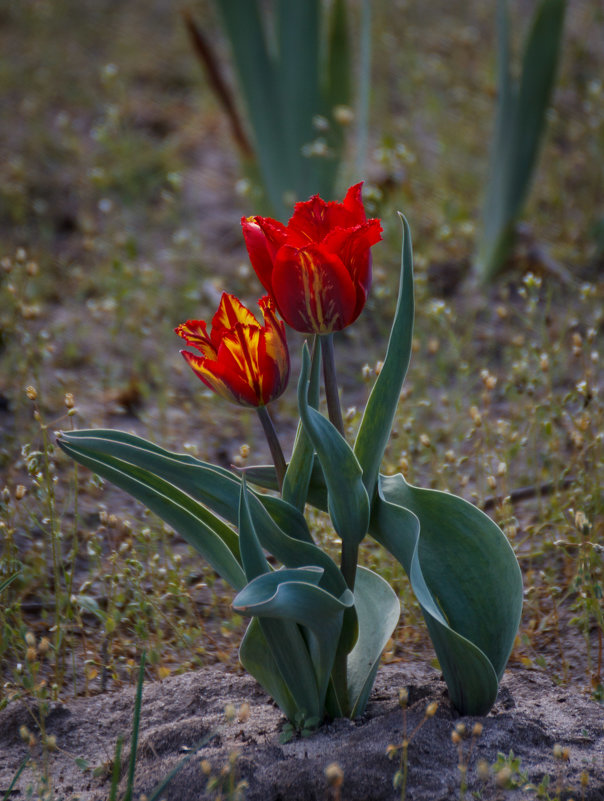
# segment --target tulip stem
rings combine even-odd
[[[320,336],[321,344],[321,350],[323,359],[324,381],[329,418],[331,422],[344,438],[344,424],[340,404],[336,374],[333,341],[333,334],[328,334]]]
[[[354,591],[355,582],[358,558],[358,547],[347,547],[343,542],[341,554],[340,569],[343,575],[349,590]]]
[[[262,425],[269,447],[275,468],[279,490],[281,492],[286,471],[287,466],[281,446],[279,442],[275,428],[266,406],[259,406],[257,409],[258,416]]]

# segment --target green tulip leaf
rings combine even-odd
[[[62,432],[59,444],[66,443],[70,444],[72,457],[77,460],[77,454],[87,455],[101,461],[107,456],[117,457],[125,463],[144,468],[172,484],[232,524],[237,524],[241,478],[226,470],[201,461],[192,456],[173,453],[134,435],[119,431],[98,429]],[[312,539],[305,520],[300,511],[281,499],[268,496],[255,496],[266,506],[277,523],[293,537],[312,544]],[[230,536],[229,547],[238,555],[238,539],[236,533],[222,523],[221,535],[226,539]]]
[[[369,499],[362,478],[362,470],[352,450],[346,441],[329,421],[316,410],[309,406],[307,399],[307,389],[310,357],[306,344],[303,350],[301,374],[298,389],[298,403],[301,418],[306,431],[313,444],[322,467],[328,492],[328,508],[335,530],[341,538],[345,547],[356,548],[366,534],[369,521]]]
[[[394,632],[400,616],[400,603],[396,594],[387,582],[374,572],[360,566],[357,570],[354,593],[356,610],[358,618],[358,639],[347,660],[349,714],[353,719],[363,713],[374,683],[383,650]]]
[[[281,619],[297,623],[306,629],[308,636],[308,649],[311,655],[322,710],[341,630],[344,611],[353,605],[354,597],[348,589],[338,598],[317,585],[323,570],[313,567],[294,570],[285,569],[262,575],[255,579],[239,592],[232,604],[239,613],[251,616]],[[295,660],[296,654],[290,654]]]
[[[311,712],[317,709],[319,701],[314,672],[303,637],[298,627],[296,627],[299,638],[297,645],[292,648],[289,638],[280,637],[278,631],[274,641],[277,645],[284,642],[287,650],[284,655],[288,660],[283,672],[294,674],[294,692],[297,692],[297,699],[291,694],[278,663],[273,656],[269,643],[266,638],[259,618],[252,618],[241,643],[239,653],[241,663],[247,672],[254,677],[267,693],[277,704],[289,720],[293,721],[300,710],[310,710],[307,715],[312,717]],[[306,705],[304,699],[305,693],[309,696]],[[273,621],[283,623],[285,621]]]
[[[301,568],[311,564],[320,568],[324,571],[319,584],[329,592],[337,596],[341,595],[346,590],[346,584],[341,572],[330,556],[315,545],[297,540],[287,535],[277,524],[268,511],[253,494],[249,494],[248,500],[254,528],[259,541],[263,548],[274,556],[288,568]]]
[[[486,714],[496,699],[498,684],[510,654],[519,623],[522,604],[522,578],[514,553],[502,532],[490,518],[468,502],[451,494],[412,487],[399,475],[380,478],[379,496],[374,505],[371,534],[400,561],[408,575],[423,612],[453,703],[462,714]]]
[[[295,621],[281,616],[256,616],[257,626],[249,628],[240,648],[240,658],[244,666],[272,695],[291,720],[291,701],[295,702],[293,709],[307,717],[321,716],[322,710],[313,663],[302,631]],[[279,571],[271,574],[265,572],[258,574],[265,576],[273,575],[279,578],[268,582],[273,592],[280,580],[303,579],[312,583],[320,581],[322,570],[312,568],[308,569]],[[250,515],[242,522],[253,531]],[[258,586],[253,584],[252,592]]]
[[[302,512],[306,502],[314,460],[314,446],[300,419],[297,431],[291,458],[287,468],[283,484],[282,493],[283,499],[291,504]],[[320,384],[321,349],[318,345],[318,340],[315,336],[314,354],[312,359],[307,398],[309,405],[315,409],[319,407]],[[277,489],[276,482],[276,477],[273,469],[274,486],[269,488]],[[299,383],[303,378],[302,373],[299,378]]]
[[[221,577],[237,590],[245,585],[245,576],[236,554],[231,546],[231,535],[237,536],[195,500],[168,482],[146,470],[105,454],[101,459],[86,455],[64,437],[58,439],[59,446],[72,458],[127,492],[141,502],[182,535],[208,562]],[[227,538],[225,528],[231,533]]]
[[[409,226],[404,216],[400,215],[403,227],[403,239],[399,291],[396,310],[385,359],[367,403],[355,443],[354,452],[363,471],[363,481],[370,499],[374,495],[380,466],[385,448],[388,442],[402,387],[410,360],[413,330],[414,309],[412,244]]]
[[[241,484],[239,507],[239,518],[238,525],[241,560],[246,577],[248,582],[260,575],[271,572],[271,568],[265,556],[257,536],[251,516],[248,501],[248,492],[244,478]]]
[[[316,508],[327,510],[327,489],[322,469],[319,461],[315,455],[313,459],[312,467],[306,497],[307,502]],[[241,471],[252,484],[261,488],[276,491],[278,490],[274,466],[270,465],[256,465],[245,468]]]

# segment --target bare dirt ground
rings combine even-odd
[[[478,721],[484,726],[480,738],[462,738],[463,760],[467,766],[468,791],[480,799],[535,798],[528,784],[538,785],[547,773],[551,779],[549,790],[556,797],[600,801],[604,798],[604,727],[601,707],[573,689],[557,687],[540,673],[524,670],[509,670],[504,677],[496,705],[486,718],[459,718],[449,705],[445,686],[435,670],[399,663],[382,667],[366,714],[358,721],[339,720],[325,726],[311,737],[279,742],[285,718],[251,678],[219,668],[205,669],[144,686],[134,797],[149,796],[155,787],[188,756],[186,763],[160,795],[167,801],[194,801],[216,797],[203,792],[207,779],[200,762],[207,759],[216,775],[235,753],[235,779],[247,781],[246,801],[313,801],[330,797],[324,768],[335,761],[343,771],[342,801],[379,801],[401,797],[391,783],[400,758],[390,761],[385,753],[389,745],[399,745],[405,736],[402,712],[398,704],[398,690],[406,686],[409,691],[406,730],[408,737],[421,722],[429,702],[439,702],[435,717],[427,719],[411,740],[408,753],[408,798],[414,801],[447,801],[460,797],[459,751],[450,739],[455,726],[463,722],[468,733]],[[130,735],[134,690],[126,689],[114,694],[56,704],[46,722],[47,734],[55,734],[62,748],[49,756],[56,797],[72,801],[106,801],[109,792],[111,763],[118,735]],[[21,725],[32,729],[32,711],[26,703],[14,703],[0,714],[0,792],[4,792],[28,749],[17,734]],[[522,776],[512,777],[519,788],[504,790],[493,775],[481,777],[477,768],[482,759],[492,766],[501,752],[507,757],[511,750],[521,761]],[[28,787],[39,783],[41,764],[24,772],[11,798],[28,798]],[[249,718],[226,720],[224,712],[226,705],[250,704]],[[567,759],[555,759],[554,747],[568,748]],[[122,763],[122,791],[128,756],[126,745]],[[76,763],[77,757],[86,759],[89,768],[83,771]]]

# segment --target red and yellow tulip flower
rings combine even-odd
[[[190,320],[176,328],[175,332],[202,355],[183,350],[182,355],[206,386],[228,400],[244,406],[261,407],[280,396],[285,389],[289,378],[290,364],[284,324],[276,318],[274,306],[269,296],[262,297],[258,302],[264,318],[264,325],[260,324],[252,313],[233,295],[223,293],[218,309],[212,320],[211,330],[208,335],[205,321]]]
[[[364,307],[371,282],[371,247],[381,239],[381,225],[378,219],[367,220],[361,197],[362,183],[350,187],[343,202],[326,202],[317,195],[305,202],[297,203],[293,215],[286,226],[275,220],[258,216],[242,219],[243,232],[252,266],[285,321],[294,329],[306,333],[328,334],[342,329],[354,322]]]

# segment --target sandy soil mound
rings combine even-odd
[[[445,686],[434,670],[395,663],[381,668],[366,715],[358,721],[339,720],[325,726],[311,737],[279,742],[285,719],[250,676],[232,674],[221,668],[209,668],[144,686],[134,798],[149,794],[185,757],[189,758],[160,796],[167,801],[194,801],[215,796],[203,792],[207,782],[200,763],[207,759],[216,775],[233,752],[237,752],[236,776],[247,781],[246,801],[308,801],[333,798],[324,773],[327,765],[336,761],[344,772],[340,801],[371,801],[400,798],[391,781],[399,762],[387,759],[387,745],[402,743],[404,718],[398,704],[398,688],[409,687],[407,733],[414,731],[431,700],[440,703],[435,716],[425,722],[410,742],[407,798],[411,801],[445,801],[460,798],[459,756],[450,736],[456,724],[463,721],[469,731],[478,719],[483,725],[482,735],[473,742],[468,769],[468,796],[480,790],[482,799],[512,799],[536,797],[529,789],[501,790],[492,777],[480,780],[475,767],[481,759],[493,765],[499,752],[518,756],[526,778],[517,782],[538,784],[547,773],[551,778],[549,795],[593,801],[604,800],[604,714],[601,706],[573,690],[557,687],[540,673],[512,670],[505,675],[496,705],[487,718],[460,719],[449,705]],[[54,705],[47,721],[47,733],[56,735],[58,748],[50,754],[49,772],[57,798],[85,801],[106,801],[109,795],[111,762],[118,734],[130,736],[134,691],[130,688],[115,693]],[[4,794],[28,749],[18,734],[21,724],[32,730],[32,709],[22,702],[14,702],[0,714],[0,795]],[[39,754],[35,766],[24,772],[10,798],[28,798],[27,786],[39,787],[43,761]],[[248,719],[227,721],[223,710],[228,703],[238,708],[246,702],[251,707]],[[569,750],[567,760],[554,758],[555,743]],[[75,764],[78,756],[89,762],[87,771]],[[123,790],[128,754],[125,746],[122,775]],[[470,738],[462,742],[467,761]],[[581,773],[587,774],[587,786],[581,786]]]

